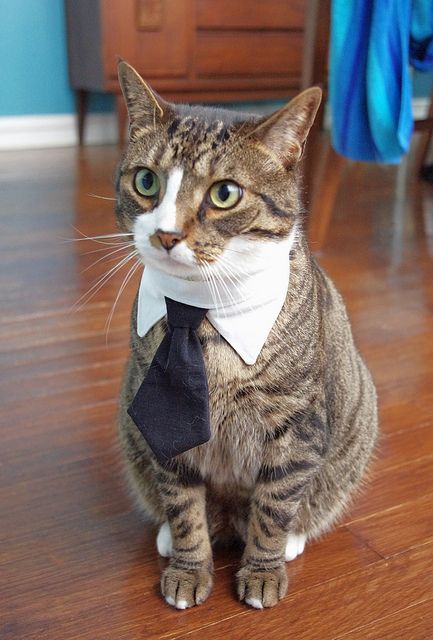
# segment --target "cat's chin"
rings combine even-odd
[[[175,257],[169,255],[155,258],[153,255],[141,256],[141,260],[145,266],[150,266],[154,269],[174,277],[192,281],[200,281],[204,279],[202,274],[197,264],[186,264]]]

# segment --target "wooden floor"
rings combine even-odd
[[[182,612],[171,609],[159,596],[158,580],[162,563],[155,551],[155,532],[134,510],[125,491],[116,446],[116,401],[128,340],[128,314],[137,279],[128,286],[118,303],[107,337],[105,324],[127,268],[107,282],[80,312],[72,306],[114,262],[118,253],[89,266],[117,246],[66,240],[83,237],[73,227],[88,235],[114,232],[112,202],[89,195],[111,196],[117,149],[106,147],[5,153],[0,156],[1,417],[0,632],[1,640],[127,640],[161,638],[261,639],[430,640],[433,636],[433,186],[405,180],[404,170],[354,165],[347,168],[330,236],[321,260],[346,298],[357,341],[374,374],[379,393],[383,437],[370,484],[336,532],[308,547],[304,555],[288,566],[291,584],[288,596],[273,610],[255,611],[237,601],[232,582],[239,557],[235,552],[217,552],[214,592],[204,605]]]

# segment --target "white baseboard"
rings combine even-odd
[[[427,116],[427,114],[430,102],[430,98],[426,97],[419,97],[413,99],[412,103],[413,113],[415,119],[421,119]]]
[[[12,116],[0,117],[0,150],[29,149],[74,146],[78,144],[76,125],[76,116],[72,114],[54,114],[52,115],[20,116]],[[118,140],[116,117],[114,113],[89,113],[86,119],[85,145],[115,144]],[[429,105],[429,98],[414,98],[413,103],[413,109],[415,120],[425,116]],[[325,127],[329,128],[330,124],[329,109],[325,116]]]
[[[74,146],[78,144],[76,118],[74,114],[52,114],[48,115],[22,116],[12,116],[0,117],[0,150],[27,149]],[[90,145],[105,144],[111,144],[117,141],[117,128],[116,117],[114,113],[89,113],[86,118],[85,143]]]

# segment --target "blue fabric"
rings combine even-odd
[[[433,69],[433,8],[431,0],[414,0],[412,8],[411,33],[410,36],[410,63],[417,69],[421,71],[427,71]]]
[[[411,83],[409,63],[424,71],[433,67],[433,0],[332,0],[330,56],[330,99],[332,114],[332,143],[337,152],[351,159],[397,164],[408,149],[413,128],[413,120],[411,102]]]

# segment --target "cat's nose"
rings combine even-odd
[[[160,241],[162,246],[168,251],[169,251],[178,243],[185,237],[185,234],[181,232],[165,232],[159,229],[155,232]]]

